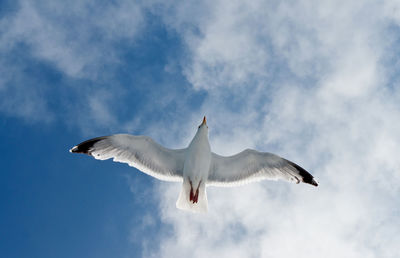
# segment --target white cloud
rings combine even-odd
[[[107,4],[97,9],[94,2],[86,1],[60,2],[46,1],[40,2],[20,1],[18,11],[14,14],[10,14],[2,20],[2,29],[4,33],[1,39],[1,50],[6,51],[21,42],[27,44],[31,49],[32,55],[40,59],[53,63],[63,72],[72,77],[95,78],[100,75],[101,68],[109,63],[118,61],[113,55],[115,50],[111,48],[111,42],[123,39],[133,39],[142,26],[143,18],[140,6],[124,1],[118,1],[113,4]]]
[[[158,251],[146,255],[165,257],[339,257],[398,257],[400,253],[396,245],[400,240],[393,229],[400,221],[397,197],[400,192],[400,164],[398,160],[400,122],[399,93],[387,76],[393,70],[384,60],[393,55],[393,38],[398,37],[387,26],[396,20],[394,15],[387,15],[388,11],[377,2],[351,3],[344,1],[313,1],[285,2],[257,1],[250,4],[228,1],[214,1],[215,5],[193,6],[185,5],[186,11],[195,16],[180,15],[173,23],[167,16],[164,20],[182,35],[190,54],[184,62],[187,78],[195,87],[207,90],[208,97],[202,108],[209,117],[211,147],[220,153],[229,154],[251,147],[275,152],[302,165],[320,180],[320,187],[314,188],[307,185],[268,182],[230,189],[208,188],[210,213],[206,215],[183,213],[174,207],[180,185],[160,185],[161,211],[162,220],[173,227],[173,233],[164,238]],[[179,15],[181,6],[177,5],[175,13]],[[193,29],[188,32],[184,25]],[[392,5],[387,1],[385,7]]]
[[[119,0],[98,10],[91,1],[67,3],[20,1],[20,9],[0,21],[0,54],[5,55],[20,43],[27,45],[33,58],[54,64],[58,70],[70,78],[102,81],[103,65],[118,62],[110,46],[114,41],[134,39],[144,26],[143,10],[150,10],[153,15],[162,17],[166,27],[179,35],[185,44],[185,56],[179,66],[195,91],[202,90],[207,93],[205,103],[193,113],[183,103],[190,93],[176,98],[174,90],[156,94],[156,100],[142,109],[147,111],[157,104],[164,112],[172,102],[176,107],[165,113],[165,118],[143,129],[143,133],[150,135],[169,147],[180,147],[189,141],[203,115],[207,114],[212,149],[221,154],[232,154],[248,147],[277,153],[302,165],[318,178],[321,184],[317,189],[307,185],[292,185],[282,182],[266,182],[230,189],[208,188],[210,212],[206,216],[180,212],[174,206],[180,185],[160,183],[157,188],[162,222],[172,227],[172,232],[162,230],[159,250],[144,248],[145,257],[277,257],[400,257],[397,245],[400,241],[396,227],[400,222],[398,201],[400,177],[399,148],[400,115],[398,81],[396,74],[399,62],[394,53],[399,35],[391,28],[399,26],[398,4],[394,1],[351,2],[347,1],[253,1],[248,3],[221,0],[201,2],[186,1],[170,4],[157,2],[138,5]],[[47,107],[46,86],[28,88],[23,84],[9,85],[13,73],[25,67],[7,62],[0,61],[3,76],[0,80],[0,111],[23,117],[52,117]],[[117,126],[115,100],[119,97],[100,86],[83,90],[78,105],[83,112],[72,118],[85,127],[91,123],[104,128]],[[132,121],[123,122],[121,127],[132,132],[142,120],[136,116]],[[142,222],[151,226],[153,222],[147,215]]]
[[[17,3],[16,11],[7,12],[0,20],[0,54],[2,58],[1,67],[3,76],[0,82],[0,98],[1,102],[0,111],[10,116],[21,117],[28,121],[48,121],[50,117],[57,116],[48,105],[48,99],[56,87],[66,87],[50,84],[45,81],[39,81],[40,85],[30,83],[40,75],[32,73],[27,75],[26,70],[31,70],[39,65],[45,65],[71,80],[84,80],[97,87],[84,87],[88,89],[69,89],[78,95],[75,101],[85,95],[87,99],[74,105],[87,105],[79,110],[75,109],[69,115],[86,122],[77,127],[83,128],[88,125],[87,120],[98,122],[97,126],[102,126],[111,119],[112,114],[106,112],[108,103],[112,102],[111,97],[115,95],[108,88],[104,87],[105,82],[114,76],[111,68],[120,62],[115,44],[121,41],[128,42],[133,42],[142,30],[144,18],[140,5],[126,1],[115,1],[111,3],[104,3],[100,6],[92,1],[28,1],[22,0]],[[99,90],[104,97],[94,99],[96,95]],[[94,114],[95,119],[87,119]],[[99,118],[105,114],[107,118]],[[110,91],[107,97],[105,91]]]

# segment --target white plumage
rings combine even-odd
[[[113,161],[126,163],[157,179],[167,181],[184,182],[176,206],[181,209],[202,212],[206,212],[208,208],[206,186],[231,186],[266,179],[274,180],[281,179],[298,183],[302,182],[318,186],[312,175],[296,164],[271,153],[263,152],[247,149],[233,156],[225,157],[211,152],[208,137],[208,127],[204,116],[203,122],[199,127],[195,136],[187,148],[183,149],[168,149],[158,144],[149,137],[120,134],[95,138],[86,141],[73,147],[69,152],[88,154],[99,160],[113,159]]]

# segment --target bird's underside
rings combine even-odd
[[[148,137],[144,136],[137,136],[125,134],[118,134],[109,136],[95,138],[81,143],[71,149],[70,152],[86,154],[100,160],[104,160],[112,158],[114,161],[126,163],[155,178],[166,181],[182,182],[182,189],[176,204],[180,209],[202,212],[207,211],[207,203],[206,186],[233,186],[265,179],[274,180],[280,179],[296,183],[301,182],[317,186],[319,185],[311,174],[296,164],[271,153],[261,152],[249,149],[232,156],[226,157],[211,153],[211,158],[210,163],[205,180],[194,181],[184,175],[184,166],[187,155],[188,148],[184,149],[168,149],[158,144]]]

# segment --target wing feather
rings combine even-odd
[[[208,185],[221,186],[233,186],[266,179],[275,180],[281,179],[297,183],[303,182],[317,186],[319,185],[311,174],[296,164],[283,158],[271,153],[254,151],[256,150],[247,149],[235,155],[226,157],[213,153],[212,156],[208,181]]]
[[[116,162],[126,163],[131,166],[136,168],[149,175],[161,180],[168,181],[182,181],[183,168],[185,153],[185,149],[169,149],[162,146],[157,143],[149,137],[145,136],[137,136],[125,134],[118,134],[114,135],[94,138],[81,143],[69,150],[74,153],[83,153],[92,156],[97,159],[102,160],[106,160],[111,158]]]

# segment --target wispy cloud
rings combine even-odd
[[[99,76],[102,67],[108,63],[116,60],[113,55],[116,51],[112,47],[111,43],[122,39],[133,40],[142,25],[143,17],[139,6],[122,1],[117,1],[116,3],[103,5],[102,8],[96,8],[95,4],[89,1],[75,1],[66,3],[47,1],[42,2],[20,1],[18,10],[14,13],[7,15],[2,21],[4,34],[1,39],[2,50],[8,50],[19,43],[27,44],[31,49],[33,56],[53,63],[63,72],[70,76],[77,77],[88,77]]]
[[[195,215],[181,212],[174,207],[180,186],[173,184],[157,184],[154,191],[159,199],[161,221],[167,226],[160,229],[160,245],[156,248],[144,240],[144,256],[165,257],[287,257],[400,257],[397,245],[400,241],[396,227],[400,222],[398,201],[400,177],[399,149],[400,113],[400,95],[397,71],[399,67],[398,51],[400,15],[397,1],[368,1],[363,3],[343,1],[254,1],[247,3],[220,0],[197,3],[186,1],[169,4],[158,2],[132,4],[128,1],[117,1],[98,8],[91,1],[77,1],[65,3],[20,1],[16,11],[5,15],[0,22],[0,68],[4,75],[0,79],[0,111],[9,115],[40,120],[58,117],[51,109],[50,91],[57,86],[49,82],[36,81],[26,70],[39,64],[58,74],[60,84],[69,89],[64,104],[68,114],[59,114],[71,119],[74,127],[85,128],[83,133],[100,128],[104,131],[121,129],[150,135],[169,147],[181,147],[189,141],[203,115],[208,116],[212,149],[221,154],[232,154],[249,147],[277,153],[302,165],[318,178],[321,184],[317,189],[304,185],[292,185],[281,182],[266,182],[230,189],[208,188],[210,213],[206,215]],[[169,57],[169,61],[160,61],[163,71],[174,75],[159,84],[152,72],[135,74],[147,83],[116,80],[123,73],[114,72],[124,64],[118,48],[122,42],[137,43],[153,20],[147,17],[156,17],[163,30],[177,38],[181,55]],[[145,229],[154,228],[154,221],[147,214],[142,222]],[[145,92],[144,85],[158,84]],[[120,118],[119,112],[131,114]],[[139,88],[141,96],[135,96]]]
[[[0,110],[8,114],[30,119],[36,117],[39,121],[48,120],[49,116],[55,115],[46,100],[54,89],[58,87],[68,87],[65,83],[61,86],[45,80],[41,81],[39,85],[30,85],[38,75],[34,73],[28,74],[26,70],[38,66],[46,66],[49,71],[57,73],[83,88],[88,88],[81,91],[76,90],[77,86],[71,87],[70,92],[75,92],[77,101],[83,95],[94,95],[87,94],[87,90],[104,92],[107,88],[103,86],[114,76],[112,68],[119,65],[121,61],[116,45],[122,40],[130,43],[134,42],[138,34],[142,31],[144,18],[140,5],[125,1],[118,1],[111,3],[104,3],[99,9],[92,1],[75,1],[66,3],[49,1],[27,1],[21,0],[16,3],[16,8],[5,14],[0,21],[0,54],[2,58],[1,68],[4,75],[0,83],[0,98],[3,103]],[[88,107],[76,113],[81,115],[85,109],[92,111],[101,111],[97,116],[103,113],[106,103],[102,103],[98,100],[110,98],[116,94],[111,94],[104,98],[98,98],[95,102],[93,96],[81,103],[88,103]],[[10,97],[11,92],[17,92],[15,97]],[[97,87],[86,87],[87,83]],[[91,114],[84,114],[87,118]],[[100,105],[104,107],[99,110]]]
[[[376,2],[363,3],[302,1],[296,3],[259,1],[246,4],[228,1],[220,1],[201,10],[193,20],[184,15],[177,18],[181,23],[170,23],[184,38],[191,55],[185,61],[185,74],[194,87],[205,89],[209,95],[202,108],[210,117],[210,138],[213,149],[224,154],[230,154],[251,147],[274,152],[298,162],[320,179],[321,186],[315,190],[307,186],[268,182],[232,189],[209,188],[210,213],[205,216],[181,213],[173,207],[179,186],[160,186],[160,199],[167,195],[160,208],[163,221],[173,226],[174,234],[163,241],[157,255],[164,257],[186,256],[199,257],[292,257],[381,257],[396,257],[400,254],[395,244],[400,240],[392,230],[400,221],[397,202],[400,164],[397,157],[400,150],[394,143],[399,141],[399,93],[387,76],[392,73],[391,65],[383,61],[393,57],[393,43],[398,36],[388,26],[398,26],[397,16]],[[189,33],[183,27],[184,22],[197,29],[197,33]],[[389,0],[384,7],[394,5]]]

